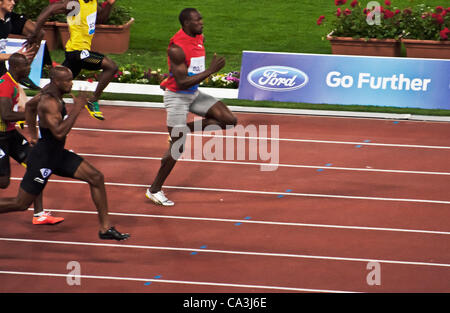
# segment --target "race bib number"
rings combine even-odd
[[[95,33],[95,29],[96,21],[97,12],[95,12],[87,16],[88,33],[89,35],[93,35]]]
[[[189,65],[188,74],[191,75],[195,75],[205,71],[205,57],[203,56],[201,57],[195,57],[191,58],[190,67]]]
[[[88,50],[84,50],[82,51],[81,51],[80,55],[80,59],[82,60],[87,58],[91,55],[90,54]]]

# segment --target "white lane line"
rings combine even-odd
[[[439,149],[450,150],[450,146],[441,146],[419,145],[397,144],[376,143],[372,142],[357,142],[335,141],[322,140],[281,138],[263,137],[234,136],[218,135],[205,133],[203,134],[197,133],[192,133],[188,135],[191,136],[209,137],[226,138],[240,139],[257,140],[275,140],[289,142],[315,143],[332,144],[358,145],[373,146],[395,147],[408,148],[433,149]],[[79,128],[75,127],[71,130],[84,131],[106,132],[115,133],[142,134],[157,135],[163,135],[167,136],[169,134],[166,132],[148,131],[124,130],[106,129],[84,128]]]
[[[434,175],[441,175],[450,176],[450,172],[438,172],[420,171],[398,170],[386,169],[364,168],[349,168],[345,167],[325,166],[304,165],[294,164],[277,164],[265,163],[237,161],[204,160],[194,159],[186,159],[182,158],[178,161],[191,162],[205,163],[222,164],[243,165],[262,166],[273,166],[291,168],[321,169],[339,170],[348,171],[378,172],[387,173],[411,174]],[[81,156],[125,159],[150,160],[156,160],[160,161],[161,157],[134,156],[120,155],[100,154],[84,153],[76,153]]]
[[[413,265],[436,267],[445,267],[450,268],[450,264],[442,263],[436,263],[413,261],[390,260],[361,258],[341,257],[325,256],[307,255],[276,253],[253,252],[247,251],[238,251],[224,250],[210,249],[188,248],[153,246],[118,244],[108,244],[102,243],[82,242],[60,241],[47,240],[12,238],[0,238],[0,241],[15,242],[35,243],[50,244],[71,245],[81,246],[102,247],[127,248],[135,249],[152,250],[175,251],[192,252],[207,253],[226,254],[271,257],[291,258],[314,259],[338,261],[363,262],[367,263],[370,262],[376,262],[388,264]]]
[[[109,212],[108,214],[114,216],[137,217],[150,218],[173,219],[197,221],[217,222],[236,223],[259,224],[265,225],[282,226],[307,227],[318,228],[346,229],[351,230],[360,230],[379,231],[398,232],[415,233],[439,235],[450,235],[450,232],[441,231],[409,229],[389,228],[377,227],[355,226],[320,224],[286,222],[284,222],[249,220],[228,219],[218,218],[196,217],[177,216],[157,215],[146,214],[126,213]],[[97,211],[81,211],[73,210],[51,209],[52,212],[82,214],[90,214],[97,215]],[[33,208],[29,208],[28,211],[33,211]]]
[[[450,201],[438,200],[411,199],[403,198],[393,198],[377,197],[357,196],[334,195],[320,194],[314,194],[287,192],[278,192],[262,191],[244,190],[230,189],[212,188],[194,187],[176,186],[163,186],[164,189],[176,189],[183,190],[204,191],[221,192],[240,193],[251,194],[283,196],[311,197],[320,198],[348,199],[357,200],[389,201],[422,203],[445,204],[450,204]],[[129,187],[148,188],[150,185],[138,184],[137,184],[105,182],[105,185],[110,186]],[[87,184],[85,182],[72,180],[64,180],[52,179],[47,182],[58,183]],[[23,178],[11,177],[11,180],[21,181]]]
[[[165,283],[172,284],[198,285],[207,286],[223,287],[244,288],[262,289],[307,292],[334,293],[356,293],[353,291],[345,291],[335,290],[317,289],[301,288],[287,287],[275,286],[253,285],[242,284],[224,283],[210,282],[190,281],[155,279],[140,278],[120,277],[105,276],[83,275],[78,275],[82,279],[89,279],[112,280],[126,281],[145,282]],[[9,275],[22,275],[35,276],[58,277],[64,277],[68,278],[69,274],[47,273],[26,272],[10,271],[0,271],[0,274]]]

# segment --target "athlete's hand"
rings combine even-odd
[[[212,73],[216,73],[222,69],[225,65],[225,58],[223,57],[217,57],[217,55],[215,52],[214,55],[210,65],[209,69]]]
[[[31,46],[27,48],[26,46],[22,47],[17,53],[19,53],[25,56],[28,61],[29,62],[31,63],[36,53],[39,48],[37,45],[31,45]]]
[[[77,97],[72,92],[71,94],[74,104],[73,110],[75,111],[75,110],[79,112],[80,111],[81,111],[83,107],[87,104],[87,95],[85,92],[80,92]]]

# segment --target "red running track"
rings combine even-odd
[[[279,167],[274,171],[261,171],[262,159],[250,160],[248,150],[246,159],[233,161],[183,160],[178,163],[165,185],[165,191],[177,204],[169,208],[153,205],[144,195],[159,166],[159,159],[167,147],[164,110],[158,109],[103,106],[107,121],[99,122],[82,114],[68,138],[67,147],[82,155],[105,174],[111,218],[119,230],[131,233],[132,238],[122,243],[98,240],[96,213],[86,184],[54,176],[45,191],[45,206],[66,219],[62,224],[51,226],[32,226],[32,211],[3,215],[0,224],[0,292],[138,292],[167,293],[228,292],[450,292],[450,196],[448,189],[450,182],[450,123],[444,123],[262,114],[237,114],[241,125],[279,125]],[[67,284],[67,263],[77,261],[81,267],[81,286]],[[1,196],[15,196],[24,169],[14,164],[12,185]],[[367,278],[375,268],[368,268],[369,262],[378,262],[380,285],[369,285]],[[189,137],[194,145],[194,138],[206,144],[211,143],[212,137]],[[245,140],[247,151],[251,145]]]

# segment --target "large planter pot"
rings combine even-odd
[[[47,47],[50,51],[53,50],[60,48],[60,43],[58,31],[56,27],[56,22],[46,22],[42,28],[45,33],[44,38],[43,38],[46,42]],[[12,34],[8,36],[11,38],[26,39],[25,36]]]
[[[124,25],[107,25],[97,24],[96,27],[94,36],[92,41],[91,50],[102,53],[110,53],[119,54],[123,53],[127,51],[129,47],[130,31],[130,25],[134,22],[134,18],[133,18]],[[56,26],[60,35],[63,47],[64,47],[69,39],[70,35],[68,25],[67,23],[63,23],[57,22]]]
[[[402,39],[402,43],[405,45],[407,57],[418,58],[431,58],[446,59],[450,59],[450,41],[444,41],[422,40],[406,39]]]
[[[401,42],[397,40],[393,39],[371,39],[373,38],[367,40],[363,38],[355,39],[348,37],[334,37],[329,35],[327,38],[330,42],[332,49],[332,54],[347,55],[353,55],[376,56],[397,57],[401,56]]]

